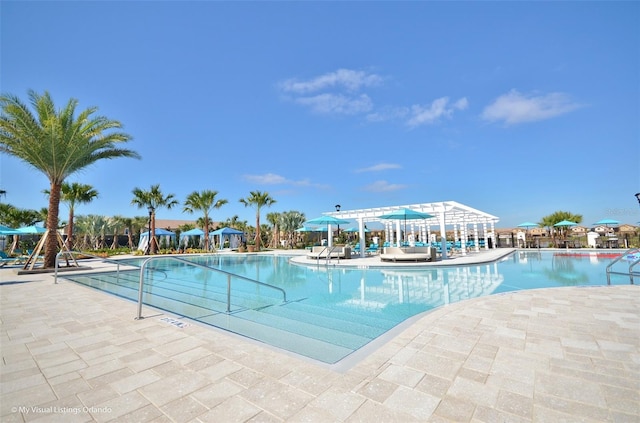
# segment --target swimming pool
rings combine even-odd
[[[276,286],[286,291],[286,303],[279,291],[243,280],[233,280],[230,312],[227,313],[227,279],[225,275],[192,266],[169,259],[155,259],[147,265],[143,300],[144,304],[242,335],[329,364],[338,362],[411,317],[444,305],[476,297],[518,290],[550,287],[606,285],[606,266],[614,259],[595,256],[568,256],[558,252],[516,251],[494,263],[460,266],[363,268],[323,266],[303,266],[290,263],[290,257],[281,255],[219,254],[204,256],[184,256],[191,261]],[[64,278],[132,300],[137,301],[140,269],[84,274],[65,274]],[[613,275],[612,284],[629,284],[629,277]],[[139,266],[147,257],[123,261]]]

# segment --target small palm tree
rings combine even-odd
[[[140,208],[147,208],[150,212],[151,233],[149,235],[149,250],[151,254],[156,254],[158,246],[155,234],[156,229],[155,222],[155,217],[157,209],[163,207],[170,209],[178,203],[173,194],[169,194],[165,197],[161,192],[159,184],[152,185],[150,191],[145,191],[139,188],[134,188],[132,192],[134,196],[130,204],[136,205]]]
[[[266,218],[268,222],[272,225],[272,236],[270,239],[269,247],[273,248],[278,248],[280,245],[280,235],[281,227],[280,223],[282,216],[282,214],[278,212],[273,212],[271,213],[267,213]]]
[[[255,238],[256,246],[256,250],[259,251],[260,249],[260,214],[261,208],[265,206],[269,207],[276,202],[267,192],[251,191],[249,196],[238,201],[246,206],[244,207],[254,207],[256,210],[256,234]]]
[[[48,91],[41,95],[31,90],[28,95],[35,114],[18,97],[11,95],[0,95],[0,105],[2,112],[0,119],[0,151],[18,158],[45,174],[49,178],[50,186],[48,214],[46,226],[49,232],[45,247],[44,268],[51,268],[55,266],[55,258],[58,251],[57,233],[62,184],[68,176],[73,174],[100,160],[122,157],[140,158],[136,152],[126,149],[119,148],[119,144],[130,141],[132,136],[119,131],[122,126],[120,122],[101,116],[94,116],[98,109],[92,106],[76,115],[77,100],[72,99],[58,111]]]
[[[209,214],[212,208],[218,209],[229,201],[225,199],[216,200],[217,191],[209,190],[204,190],[200,192],[195,191],[188,195],[184,205],[183,211],[187,213],[194,213],[195,211],[199,211],[203,212],[204,221],[203,228],[204,232],[205,250],[209,251]]]

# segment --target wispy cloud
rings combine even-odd
[[[308,80],[288,79],[278,84],[279,88],[288,100],[307,107],[315,113],[324,114],[347,115],[356,115],[370,112],[373,108],[373,102],[367,94],[361,92],[362,89],[376,86],[382,83],[383,78],[377,74],[361,71],[346,69],[337,69],[339,70],[315,77]]]
[[[369,122],[398,121],[403,123],[412,128],[417,126],[434,124],[445,118],[451,118],[455,111],[464,110],[468,107],[468,101],[465,97],[451,103],[449,97],[441,97],[426,105],[417,104],[412,106],[375,106],[372,97],[363,90],[383,85],[385,78],[372,72],[347,69],[344,68],[305,80],[292,78],[279,82],[278,86],[285,99],[306,107],[318,114],[349,115],[351,116],[364,114]]]
[[[398,164],[388,163],[380,163],[369,167],[357,169],[355,171],[356,173],[371,172],[376,172],[388,170],[393,169],[400,169],[402,166]]]
[[[412,128],[425,125],[431,125],[437,123],[444,118],[452,118],[454,112],[464,110],[468,108],[468,100],[464,97],[451,104],[449,97],[442,97],[432,101],[428,106],[417,104],[410,107],[383,107],[373,113],[367,114],[367,120],[371,122],[400,121]]]
[[[556,92],[543,95],[524,95],[516,90],[511,90],[510,92],[499,97],[492,103],[485,108],[481,116],[485,120],[491,122],[503,122],[508,125],[544,120],[559,116],[570,112],[582,106],[572,101],[567,94]]]
[[[443,118],[450,118],[456,110],[465,110],[468,106],[468,101],[466,98],[462,98],[451,104],[449,104],[449,97],[442,97],[433,101],[429,106],[415,105],[411,106],[410,115],[406,122],[407,125],[411,127],[415,127],[423,125],[428,125],[436,123]]]
[[[310,107],[313,112],[327,114],[331,113],[351,115],[369,112],[373,108],[373,104],[370,98],[364,94],[357,96],[348,96],[340,94],[333,94],[328,93],[310,97],[300,97],[293,100],[297,103]]]
[[[247,181],[260,185],[281,185],[302,186],[322,188],[326,188],[327,186],[323,184],[312,183],[309,179],[293,180],[277,174],[271,173],[268,173],[259,175],[246,174],[241,177]]]
[[[342,88],[352,92],[357,91],[361,88],[379,85],[383,81],[382,77],[376,74],[347,69],[339,69],[336,71],[321,75],[308,80],[289,79],[284,81],[279,84],[280,88],[285,92],[299,94],[303,94],[321,91],[336,88]]]
[[[393,184],[388,182],[384,180],[380,180],[368,185],[363,188],[365,191],[376,192],[387,192],[401,190],[407,188],[407,185],[399,184]]]

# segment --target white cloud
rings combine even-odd
[[[456,110],[465,110],[468,106],[468,100],[465,98],[461,98],[449,106],[449,97],[442,97],[433,101],[429,106],[413,105],[410,111],[410,116],[406,123],[411,127],[436,123],[442,118],[450,118]]]
[[[332,94],[326,93],[311,97],[300,97],[294,100],[296,103],[308,106],[315,112],[320,113],[327,114],[331,113],[351,115],[369,112],[373,107],[372,101],[367,95],[363,94],[356,97],[339,94]]]
[[[367,172],[375,172],[387,170],[392,169],[400,169],[401,165],[397,164],[387,163],[381,163],[365,168],[358,169],[354,172],[358,173]]]
[[[388,182],[383,180],[379,180],[372,183],[364,187],[364,190],[374,192],[386,192],[395,191],[404,189],[408,186],[399,184],[392,184]]]
[[[260,175],[244,175],[243,178],[251,182],[257,183],[261,185],[270,185],[283,184],[288,183],[287,179],[280,175],[275,174],[271,173]]]
[[[319,184],[313,183],[308,179],[292,180],[280,175],[272,173],[267,173],[260,175],[255,175],[247,174],[243,175],[243,179],[256,184],[261,185],[281,185],[304,186],[320,188],[326,188],[327,186],[323,184]]]
[[[485,108],[481,116],[485,120],[491,122],[503,121],[505,124],[509,125],[548,119],[570,112],[581,106],[570,99],[567,94],[556,92],[537,96],[531,95],[527,96],[520,93],[516,90],[511,90],[510,92],[499,97],[491,104]]]
[[[280,83],[280,88],[285,92],[300,94],[316,92],[332,88],[339,87],[352,92],[358,90],[362,87],[367,87],[379,85],[384,79],[378,75],[365,72],[346,69],[339,69],[336,71],[327,73],[306,81],[301,81],[294,79],[287,80]]]

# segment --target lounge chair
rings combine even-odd
[[[378,253],[379,249],[377,244],[370,244],[370,245],[366,250],[366,254],[369,255],[373,255]]]
[[[0,251],[0,267],[3,267],[9,263],[14,264],[17,262],[17,258],[13,257],[9,257],[4,251]]]

